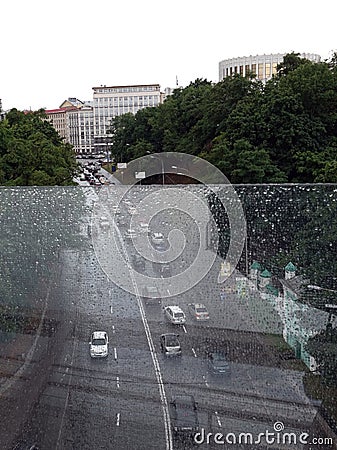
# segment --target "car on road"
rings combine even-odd
[[[109,220],[107,216],[102,216],[100,217],[100,221],[99,223],[100,227],[102,230],[106,230],[110,228],[110,224]]]
[[[145,305],[161,305],[161,297],[160,292],[157,286],[151,285],[144,286],[144,287],[142,291],[142,297],[144,301]]]
[[[172,333],[167,333],[160,336],[160,344],[162,353],[166,356],[181,356],[182,353],[179,339],[179,335]]]
[[[125,238],[129,240],[130,240],[137,237],[137,234],[135,230],[133,229],[128,229],[125,233]]]
[[[181,308],[179,306],[175,305],[172,305],[164,307],[164,313],[167,319],[173,324],[183,324],[186,322],[186,318],[185,314]]]
[[[198,417],[197,404],[193,396],[185,394],[182,394],[173,396],[169,406],[170,412],[171,424],[174,437],[179,440],[193,439],[195,435],[199,430],[199,421]]]
[[[141,233],[144,233],[149,234],[150,232],[149,228],[149,224],[147,222],[141,221],[140,223],[139,221],[139,226]]]
[[[229,375],[231,371],[230,363],[229,362],[224,352],[220,351],[213,351],[215,352],[210,352],[208,355],[208,367],[210,372],[215,375]]]
[[[91,336],[91,339],[89,343],[90,356],[93,358],[103,358],[108,356],[108,345],[109,343],[108,336],[107,332],[103,331],[94,331]]]
[[[200,303],[191,303],[189,304],[188,305],[188,309],[193,318],[198,321],[202,321],[209,320],[209,313],[207,309],[204,304]]]
[[[154,232],[153,234],[152,232],[150,236],[151,242],[156,249],[160,250],[165,249],[165,239],[163,234],[159,232]]]
[[[152,264],[153,266],[153,270],[158,274],[163,277],[170,277],[171,275],[171,266],[167,263],[159,263],[154,261]]]
[[[145,270],[145,261],[143,257],[141,255],[137,254],[133,254],[131,258],[133,267],[136,269],[143,271]]]

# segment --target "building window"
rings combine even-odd
[[[270,78],[271,74],[271,65],[270,63],[266,63],[265,66],[265,74],[266,78]]]
[[[263,79],[264,78],[263,63],[259,63],[258,66],[258,77],[259,79]]]
[[[256,66],[256,64],[252,64],[252,69],[251,69],[253,74],[257,75]]]

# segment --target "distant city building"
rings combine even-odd
[[[108,132],[111,124],[111,119],[117,116],[128,113],[136,114],[140,109],[158,106],[164,100],[168,93],[161,93],[159,84],[150,84],[148,85],[112,86],[107,86],[93,87],[93,101],[82,102],[76,98],[69,98],[61,104],[59,108],[45,111],[50,122],[62,138],[73,146],[76,154],[89,153],[107,153],[111,142],[111,136]]]
[[[2,99],[0,99],[0,121],[4,119],[5,117],[5,113],[2,109]]]
[[[53,125],[55,129],[62,138],[73,146],[76,153],[92,153],[94,149],[94,115],[91,101],[83,102],[75,98],[69,98],[63,102],[58,109],[48,110],[45,111],[49,121]]]
[[[149,107],[155,107],[162,103],[164,96],[160,91],[160,84],[150,84],[148,85],[110,86],[103,85],[98,87],[93,87],[94,128],[94,145],[96,153],[106,152],[108,149],[110,137],[108,133],[112,118],[128,113],[136,114],[141,109]]]
[[[219,81],[221,81],[225,78],[237,74],[245,77],[252,73],[256,74],[257,79],[265,82],[270,79],[276,74],[278,64],[282,63],[284,57],[287,53],[279,53],[275,54],[248,56],[233,58],[224,60],[219,63]],[[314,62],[320,62],[321,58],[319,55],[310,53],[303,53],[299,56]]]

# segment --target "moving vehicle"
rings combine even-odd
[[[161,305],[161,296],[159,290],[156,286],[150,285],[151,286],[146,286],[143,288],[142,295],[145,305]]]
[[[150,238],[153,245],[156,249],[161,250],[165,249],[165,239],[163,234],[158,232],[157,232],[150,234]]]
[[[107,332],[103,331],[96,331],[92,333],[90,342],[89,343],[90,356],[93,358],[103,358],[108,356],[108,342],[109,344]]]
[[[226,356],[223,352],[219,351],[215,351],[208,354],[208,367],[211,373],[215,375],[229,375],[231,371],[230,364],[226,357]]]
[[[136,232],[134,229],[128,229],[125,234],[125,238],[130,240],[136,237],[137,237],[137,233]]]
[[[187,306],[190,312],[194,319],[198,321],[202,321],[209,320],[209,313],[207,309],[204,304],[200,303],[191,303]]]
[[[178,306],[174,305],[170,305],[172,306],[168,306],[164,307],[164,312],[167,319],[173,324],[183,324],[186,322],[186,318],[185,314],[182,309]]]
[[[189,439],[193,439],[195,434],[199,431],[199,422],[197,410],[197,403],[192,395],[182,394],[184,395],[177,395],[173,397],[170,403],[170,414],[172,430],[175,437],[182,440]]]
[[[100,220],[99,224],[102,230],[106,230],[110,228],[110,223],[108,217],[104,216],[103,216],[99,218],[101,219]]]
[[[159,263],[154,261],[153,264],[153,268],[156,273],[163,277],[170,277],[171,275],[171,268],[169,264],[167,263]]]
[[[141,255],[137,254],[133,254],[131,258],[132,262],[132,264],[134,268],[142,271],[145,270],[145,261],[143,257]]]
[[[181,356],[182,352],[181,350],[181,346],[179,340],[179,335],[172,333],[167,333],[162,335],[161,334],[160,341],[161,348],[162,354],[163,352],[165,356]]]

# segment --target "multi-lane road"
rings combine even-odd
[[[221,260],[216,258],[206,276],[184,292],[172,295],[166,284],[161,305],[145,306],[141,297],[142,287],[129,264],[124,269],[114,266],[116,260],[109,252],[109,243],[114,239],[119,243],[122,256],[128,260],[135,251],[132,241],[125,238],[125,225],[119,225],[119,216],[130,218],[128,204],[121,203],[118,216],[111,215],[108,229],[100,229],[99,215],[110,210],[109,197],[105,196],[94,214],[96,218],[88,229],[85,248],[81,250],[64,250],[60,256],[58,274],[50,289],[46,314],[58,320],[54,331],[46,336],[41,335],[30,363],[19,379],[2,394],[8,413],[8,420],[2,415],[2,449],[20,449],[37,448],[41,450],[110,450],[169,450],[193,447],[191,442],[180,443],[172,434],[169,404],[173,395],[180,393],[192,394],[197,402],[200,426],[210,437],[195,445],[201,448],[242,448],[232,441],[242,433],[250,433],[255,438],[261,433],[274,430],[274,423],[283,424],[285,431],[299,435],[310,427],[317,412],[303,392],[302,371],[282,369],[275,354],[262,343],[266,332],[275,333],[277,321],[271,312],[263,324],[260,317],[256,317],[247,302],[233,291],[221,302],[217,281]],[[169,210],[168,215],[155,219],[151,227],[167,235],[169,228],[180,228],[186,236],[186,251],[170,263],[173,275],[187,267],[198,253],[196,247],[206,251],[205,243],[200,244],[198,228],[189,224],[183,212],[173,213]],[[205,354],[212,349],[226,350],[231,366],[231,374],[223,377],[210,374]],[[108,331],[109,339],[109,356],[103,360],[89,358],[89,335],[96,330]],[[160,334],[176,331],[181,341],[182,357],[166,358],[160,351]],[[161,306],[177,304],[186,312],[187,319],[184,325],[173,325],[165,319]],[[188,303],[203,301],[210,313],[210,321],[198,322],[188,313]],[[145,274],[161,289],[163,280],[154,272],[152,262],[146,261]],[[286,448],[279,444],[262,442],[243,447],[253,449]],[[231,434],[231,441],[221,445],[214,443],[214,433]],[[133,285],[134,292],[124,291],[121,275],[129,277],[128,286]],[[133,206],[137,208],[143,191],[133,195]],[[137,240],[144,241],[146,236],[137,228]],[[100,239],[104,244],[99,247],[104,254],[104,262],[98,250]],[[235,272],[231,278],[235,288],[235,278],[242,275]],[[158,255],[153,248],[150,253],[155,260]],[[303,448],[301,443],[287,448]],[[137,213],[134,218],[137,225]]]

